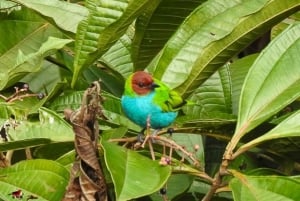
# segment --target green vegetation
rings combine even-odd
[[[74,110],[80,107],[83,93],[94,80],[101,80],[101,95],[105,100],[102,108],[107,119],[99,118],[100,131],[99,154],[106,180],[110,200],[182,200],[251,201],[300,200],[300,156],[300,114],[299,110],[300,82],[300,31],[299,0],[161,0],[108,0],[65,1],[53,0],[0,0],[0,131],[2,142],[0,146],[0,201],[33,199],[58,201],[63,198],[69,179],[69,171],[74,159],[74,134],[71,126],[64,118],[63,110],[69,108]],[[172,138],[165,130],[161,131],[166,147],[154,143],[155,160],[151,159],[149,146],[133,151],[132,147],[141,128],[131,122],[124,116],[120,104],[125,79],[136,70],[146,70],[183,96],[195,103],[185,107],[177,119]],[[121,138],[132,140],[125,147],[123,142],[116,143]],[[164,164],[170,149],[173,142],[172,157]],[[262,40],[264,44],[249,53],[247,47],[258,47]],[[11,193],[22,190],[22,199]],[[256,39],[261,39],[258,46],[252,44]]]

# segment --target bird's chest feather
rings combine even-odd
[[[122,106],[127,117],[137,124],[143,127],[147,126],[146,125],[147,119],[149,116],[151,123],[151,127],[156,128],[162,128],[167,126],[173,122],[177,115],[177,113],[173,112],[163,112],[161,108],[157,105],[153,103],[153,99],[154,95],[153,93],[147,94],[149,95],[136,97],[124,96],[122,98]]]

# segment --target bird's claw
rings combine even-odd
[[[138,142],[143,143],[145,139],[144,134],[143,133],[139,133],[137,136],[137,140]]]
[[[174,131],[174,128],[171,127],[167,129],[167,132],[171,137]]]

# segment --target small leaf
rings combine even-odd
[[[122,201],[128,200],[150,194],[154,192],[159,191],[167,181],[169,177],[172,169],[168,166],[160,166],[158,161],[153,161],[148,158],[137,153],[133,151],[129,150],[108,142],[102,141],[102,146],[104,150],[104,155],[106,164],[111,175],[114,183],[117,200]]]
[[[280,176],[270,176],[272,175],[264,176],[250,176],[244,175],[235,171],[231,170],[235,178],[231,180],[229,184],[231,189],[232,189],[234,200],[237,201],[253,200],[258,201],[293,201],[300,200],[300,194],[298,193],[300,190],[300,182],[288,177]]]
[[[48,160],[36,159],[38,160],[29,160],[20,162],[10,167],[0,169],[0,182],[1,188],[0,195],[0,199],[7,201],[12,201],[16,200],[11,197],[10,193],[15,191],[19,189],[22,190],[24,197],[31,195],[37,196],[39,201],[40,200],[44,201],[49,200],[61,200],[64,194],[67,183],[68,183],[69,173],[63,166],[56,162]]]

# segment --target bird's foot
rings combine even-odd
[[[168,132],[169,136],[173,136],[172,135],[174,132],[174,128],[171,127],[167,129],[167,134]]]
[[[139,133],[137,136],[137,141],[141,143],[143,143],[145,139],[145,137],[143,133]]]
[[[138,142],[143,143],[145,139],[145,134],[144,133],[146,129],[147,128],[143,128],[137,136],[137,140]]]

